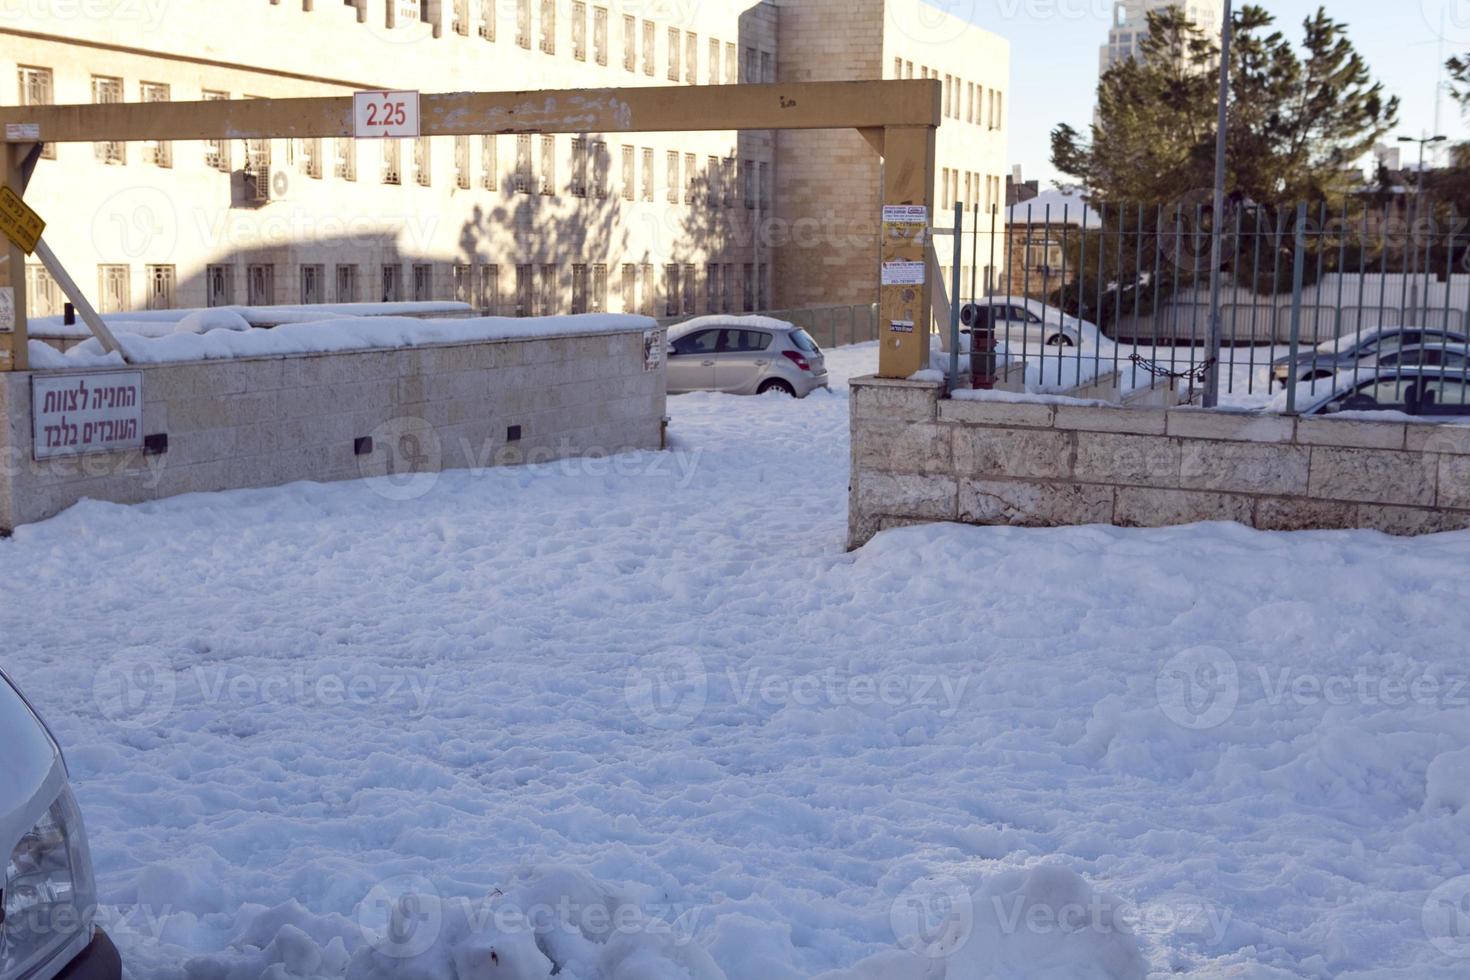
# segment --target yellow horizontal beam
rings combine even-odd
[[[875,128],[903,125],[940,126],[942,85],[933,79],[756,85],[651,87],[486,93],[470,92],[421,95],[421,135],[444,136],[526,132],[555,133],[682,132],[686,131]],[[291,99],[272,98],[199,102],[96,104],[0,108],[0,134],[8,142],[34,142],[33,127],[39,126],[39,139],[46,143],[114,141],[340,137],[353,136],[352,97],[315,97]],[[11,123],[28,127],[6,132]]]

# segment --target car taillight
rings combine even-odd
[[[810,372],[810,365],[806,358],[800,353],[788,350],[782,352],[787,358],[794,362],[799,369],[806,372]]]

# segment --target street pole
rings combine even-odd
[[[1220,70],[1214,192],[1212,207],[1210,313],[1207,359],[1208,367],[1203,403],[1206,408],[1218,406],[1222,335],[1221,290],[1222,239],[1224,223],[1230,56],[1233,23],[1232,0],[1224,0],[1223,20],[1221,33]]]

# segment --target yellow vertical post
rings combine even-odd
[[[0,322],[0,371],[22,371],[28,369],[27,346],[28,339],[26,305],[25,252],[8,239],[0,237],[0,290],[9,290],[8,297],[13,314]],[[7,186],[20,195],[23,191],[23,179],[20,166],[24,151],[29,149],[29,144],[12,144],[0,143],[0,185]]]
[[[932,297],[933,284],[928,273],[927,253],[932,222],[937,129],[932,126],[891,126],[884,128],[883,206],[886,212],[880,246],[879,336],[880,340],[879,377],[904,379],[929,366]],[[915,208],[902,220],[889,221],[888,209],[902,207]],[[918,207],[922,207],[922,220],[912,220]]]

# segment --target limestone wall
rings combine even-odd
[[[645,370],[642,329],[633,331],[340,353],[129,366],[144,375],[143,433],[167,438],[167,452],[135,450],[35,462],[32,450],[31,383],[41,372],[0,373],[0,532],[52,516],[84,497],[130,504],[190,492],[375,477],[386,494],[413,497],[412,474],[659,447],[666,388],[663,369]]]
[[[1226,519],[1268,530],[1371,528],[1402,536],[1470,527],[1470,426],[1420,424],[1180,410],[1137,409],[942,399],[939,384],[865,378],[852,381],[851,416],[852,450],[848,545],[856,548],[887,527],[935,521],[1034,526],[1101,524],[1139,527]]]

